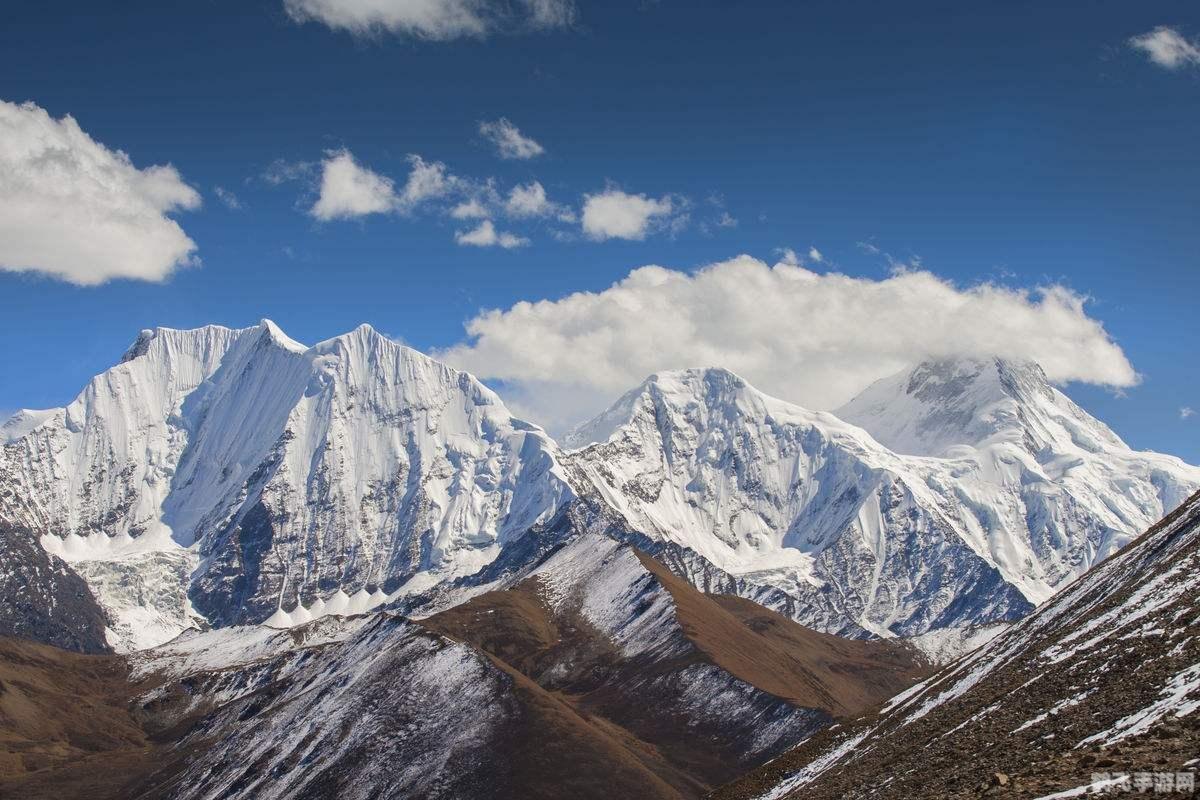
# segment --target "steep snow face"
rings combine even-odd
[[[956,522],[918,472],[859,430],[827,414],[812,412],[763,395],[730,372],[714,369],[657,374],[619,402],[613,410],[572,435],[574,445],[609,433],[608,441],[579,449],[567,457],[569,466],[588,482],[639,531],[688,548],[744,582],[740,592],[779,608],[779,598],[761,595],[754,587],[783,590],[786,611],[804,624],[834,633],[917,633],[935,627],[1019,615],[1029,608],[1024,597],[1003,582],[993,563],[957,534]]]
[[[956,359],[926,362],[873,384],[835,413],[840,418],[866,429],[880,442],[899,454],[944,456],[961,447],[980,448],[999,443],[1010,443],[1034,453],[1075,449],[1093,453],[1129,449],[1108,427],[1089,415],[1049,383],[1038,364],[997,359]]]
[[[1040,402],[1065,410],[1035,431],[1045,463],[1015,443],[1007,427],[985,431],[982,400],[968,416],[948,393],[928,398],[931,407],[944,403],[960,427],[995,443],[986,449],[952,448],[947,457],[903,456],[890,451],[865,431],[828,414],[812,412],[763,395],[726,370],[692,370],[655,375],[616,403],[612,409],[569,435],[567,463],[637,530],[691,549],[741,581],[739,592],[786,611],[805,624],[832,632],[912,635],[947,626],[978,624],[1018,617],[1062,584],[1109,554],[1200,485],[1200,471],[1168,457],[1133,453],[1097,421],[1087,437],[1076,424],[1073,440],[1097,447],[1093,465],[1077,476],[1078,464],[1046,449],[1062,439],[1067,412],[1084,413],[1046,384],[1036,367],[1005,369],[1009,377],[995,383],[1021,386],[1010,417],[1030,418],[1021,402]],[[1098,473],[1106,482],[1088,485]],[[964,383],[943,378],[938,385]]]
[[[1032,571],[1049,587],[1056,588],[1125,545],[1129,539],[1178,506],[1200,486],[1200,470],[1168,455],[1131,450],[1116,434],[1048,383],[1037,364],[992,359],[931,362],[878,382],[837,412],[838,416],[869,431],[876,439],[899,453],[941,457],[949,468],[948,478],[957,482],[952,498],[978,518],[981,528],[1010,530],[1030,552],[1013,552],[1019,558],[1033,557]]]
[[[146,330],[118,365],[95,378],[75,402],[63,410],[19,413],[4,426],[0,464],[0,518],[40,532],[44,548],[76,565],[110,615],[122,650],[164,642],[202,617],[217,625],[262,620],[279,605],[311,604],[337,595],[378,594],[422,574],[427,582],[473,571],[493,558],[502,542],[548,516],[571,495],[547,436],[535,427],[512,418],[494,393],[472,378],[387,339],[367,326],[310,348],[290,340],[271,322],[248,329]]]

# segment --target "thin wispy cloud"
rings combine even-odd
[[[220,186],[216,186],[213,190],[216,197],[230,210],[240,210],[243,204],[235,193]]]
[[[578,16],[573,0],[520,0],[514,3],[497,0],[284,0],[284,8],[289,17],[296,22],[318,22],[334,30],[345,31],[357,36],[368,36],[386,33],[431,41],[446,41],[463,38],[484,38],[490,35],[570,27]]]
[[[532,138],[525,135],[511,122],[506,117],[493,121],[484,121],[479,123],[479,133],[494,146],[499,156],[504,159],[519,160],[529,160],[545,153],[543,146]]]
[[[159,282],[181,267],[196,263],[196,244],[169,215],[201,206],[201,196],[171,164],[137,167],[126,153],[97,142],[69,115],[56,120],[35,103],[18,104],[0,101],[0,234],[0,270],[38,273],[81,285],[96,285],[119,277]]]
[[[1129,41],[1130,46],[1142,52],[1155,64],[1169,70],[1200,66],[1200,46],[1195,40],[1189,41],[1184,35],[1174,28],[1166,26],[1160,26],[1149,32],[1132,37]]]
[[[288,182],[307,180],[313,176],[320,165],[314,162],[302,161],[295,162],[280,158],[273,161],[265,168],[259,177],[266,183],[272,186],[280,186]]]
[[[1179,416],[1181,420],[1186,420],[1195,415],[1195,411],[1192,407],[1184,406],[1179,409]]]

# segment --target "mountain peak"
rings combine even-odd
[[[569,449],[577,449],[591,444],[605,442],[619,429],[632,421],[641,409],[655,408],[664,403],[682,411],[700,404],[708,409],[721,408],[731,410],[748,404],[758,406],[773,402],[782,403],[764,395],[735,373],[721,367],[709,367],[661,371],[651,374],[643,382],[620,398],[602,414],[573,428],[562,437],[562,444]]]
[[[944,457],[960,447],[982,448],[1007,441],[1033,454],[1081,449],[1090,452],[1127,448],[1113,432],[1052,386],[1041,367],[1031,360],[963,357],[929,360],[874,383],[833,414],[870,432],[877,440],[899,454]]]
[[[258,324],[257,327],[265,332],[266,335],[274,342],[293,352],[306,352],[309,347],[291,338],[273,321],[267,318],[262,318]]]

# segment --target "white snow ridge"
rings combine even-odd
[[[1200,470],[1167,456],[1136,452],[1047,383],[1036,365],[983,360],[929,363],[871,387],[837,415],[813,412],[764,395],[727,370],[658,373],[569,437],[564,451],[540,428],[512,417],[498,396],[478,380],[386,338],[367,326],[308,348],[266,320],[248,329],[145,330],[117,365],[95,377],[67,408],[20,412],[0,428],[0,520],[27,531],[84,577],[111,619],[110,639],[122,651],[164,643],[185,629],[265,622],[281,628],[324,616],[355,615],[438,590],[454,601],[452,582],[490,565],[529,531],[562,523],[564,510],[586,502],[591,513],[569,519],[677,549],[672,567],[701,587],[741,593],[821,630],[860,636],[910,635],[1015,620],[1200,488]],[[536,565],[504,562],[522,575]]]

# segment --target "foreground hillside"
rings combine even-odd
[[[1191,775],[1200,770],[1200,559],[1200,493],[1113,558],[1087,574],[1012,629],[890,702],[882,713],[823,732],[767,766],[714,794],[716,798],[787,797],[820,798],[1003,797],[1077,796],[1107,779],[1115,789],[1138,790],[1152,773]]]
[[[420,621],[385,612],[348,617],[331,615],[283,630],[258,625],[188,633],[162,646],[130,656],[85,656],[12,640],[0,641],[0,715],[16,723],[0,743],[0,795],[49,798],[600,797],[690,798],[744,773],[839,719],[848,720],[929,673],[917,651],[901,644],[847,640],[812,631],[743,599],[703,595],[644,553],[607,537],[585,534],[565,543],[510,589],[486,593]]]

